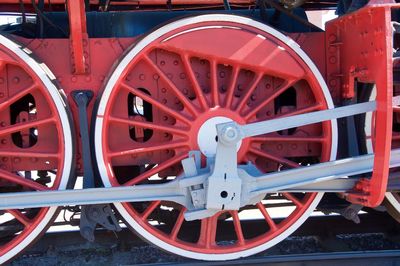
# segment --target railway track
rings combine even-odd
[[[361,224],[356,224],[339,216],[313,216],[290,237],[268,251],[247,258],[230,261],[231,265],[286,265],[318,265],[322,263],[326,265],[337,265],[338,263],[346,265],[364,265],[367,258],[370,265],[400,265],[400,226],[396,221],[386,214],[360,214]],[[224,265],[224,262],[199,262],[169,254],[150,246],[124,228],[121,232],[115,234],[105,230],[96,231],[96,241],[93,243],[85,242],[77,231],[48,233],[36,244],[13,262],[12,265],[32,265],[36,264],[57,265],[134,265],[138,264],[149,265]],[[248,222],[256,230],[260,221],[249,220]]]

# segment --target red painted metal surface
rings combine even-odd
[[[32,50],[35,55],[49,67],[55,76],[57,81],[67,96],[67,101],[72,112],[74,125],[76,129],[76,139],[79,140],[79,134],[78,111],[75,104],[69,95],[72,91],[87,88],[91,89],[95,94],[95,99],[99,94],[102,89],[107,76],[109,75],[114,63],[119,60],[126,49],[135,42],[135,38],[107,39],[89,39],[88,44],[90,67],[90,72],[83,75],[78,75],[71,72],[70,41],[66,39],[46,39],[42,40],[38,39],[32,40],[18,37],[18,41],[26,45],[28,49]],[[324,75],[325,63],[323,59],[323,50],[315,48],[324,42],[324,33],[304,33],[302,34],[291,34],[290,36],[297,41],[313,60]],[[77,140],[77,162],[76,166],[77,174],[81,175],[83,170],[81,158],[81,142]],[[89,104],[88,111],[88,118],[91,119],[94,101]]]
[[[78,0],[67,0],[67,6],[69,17],[70,32],[71,50],[71,55],[72,62],[71,64],[73,74],[84,74],[88,72],[90,67],[89,62],[88,36],[86,26],[86,17],[85,10],[84,1]]]
[[[161,179],[181,173],[180,161],[187,156],[188,151],[198,149],[197,137],[199,129],[207,119],[220,116],[227,117],[242,124],[319,110],[328,108],[312,73],[285,44],[265,35],[267,41],[259,39],[250,33],[254,30],[242,31],[211,27],[204,34],[200,31],[174,38],[164,43],[153,42],[124,70],[109,100],[102,144],[106,148],[105,163],[113,167],[109,172],[111,183],[115,186],[148,183],[151,175],[158,174]],[[372,207],[380,204],[386,191],[392,135],[392,111],[399,117],[398,106],[392,110],[392,52],[391,5],[375,1],[365,8],[328,23],[326,33],[290,34],[316,64],[326,80],[335,103],[354,96],[354,80],[377,84],[377,111],[375,115],[375,153],[374,170],[371,179],[363,178],[346,197],[349,201]],[[33,190],[57,189],[59,180],[49,187],[15,175],[15,171],[27,171],[61,167],[62,140],[56,115],[57,113],[39,81],[22,62],[15,62],[7,51],[0,49],[2,62],[0,73],[0,183],[2,188],[14,183]],[[75,128],[79,129],[76,106],[69,95],[74,90],[91,89],[98,97],[114,65],[135,40],[131,38],[117,39],[88,39],[83,0],[69,0],[67,4],[71,31],[69,39],[18,39],[51,69],[55,76],[55,80],[65,92],[74,118]],[[295,211],[282,223],[276,226],[260,202],[253,209],[260,211],[270,230],[250,240],[244,238],[237,211],[223,212],[199,222],[198,239],[191,244],[179,238],[179,230],[183,222],[184,207],[157,201],[139,205],[124,203],[128,213],[146,230],[169,244],[196,252],[234,252],[260,245],[280,234],[299,218],[315,197],[311,192],[301,199],[288,193],[281,195],[293,205]],[[244,163],[251,161],[264,173],[298,166],[299,160],[309,157],[329,160],[331,130],[327,122],[300,128],[294,133],[290,130],[244,140],[239,151],[239,162]],[[239,240],[229,247],[217,247],[215,239],[218,218],[231,216],[234,223],[233,232]],[[173,229],[168,235],[149,223],[151,215],[163,205],[173,208],[176,212]],[[43,209],[32,218],[14,210],[6,211],[24,226],[24,231],[7,245],[0,253],[6,252],[30,233],[47,209]],[[35,101],[37,113],[23,110],[13,114],[4,110],[18,110],[9,101],[31,93]],[[37,129],[47,141],[32,145],[31,128]],[[222,4],[215,0],[193,1],[181,0],[173,4]],[[81,142],[77,141],[77,174],[82,175]],[[151,112],[151,119],[142,115],[136,105],[136,101],[143,101],[144,112]],[[165,1],[150,1],[141,1],[141,5],[164,5]],[[252,0],[230,0],[232,4],[253,4]],[[261,51],[273,51],[267,59],[260,57]],[[88,108],[88,118],[92,118],[93,100]],[[0,3],[18,5],[19,1],[7,0]],[[19,134],[19,147],[15,143],[15,133]],[[278,102],[279,95],[291,94]],[[52,4],[65,4],[60,0],[54,0]],[[393,141],[399,141],[398,134],[394,134]],[[238,26],[233,21],[226,26]],[[283,104],[287,99],[296,99]],[[99,1],[91,1],[94,6]],[[76,140],[80,136],[77,129]],[[183,28],[169,33],[174,34]],[[148,167],[158,164],[154,169]]]
[[[327,47],[327,75],[328,83],[332,92],[340,93],[343,98],[354,98],[354,85],[355,81],[375,83],[377,87],[377,106],[375,126],[376,144],[373,174],[371,179],[363,179],[355,186],[354,191],[346,196],[347,200],[372,207],[379,205],[383,199],[387,184],[391,146],[392,126],[392,89],[393,85],[392,68],[392,40],[391,5],[375,5],[365,7],[353,13],[343,16],[328,23],[326,27]]]

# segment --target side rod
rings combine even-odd
[[[136,202],[162,200],[175,202],[184,206],[191,208],[190,203],[190,198],[186,186],[184,186],[185,178],[175,180],[165,184],[149,185],[141,185],[121,187],[103,188],[94,188],[75,190],[5,193],[0,194],[0,210],[9,209],[17,209],[32,208],[54,206],[77,205],[84,205],[123,202]],[[360,172],[353,169],[346,173],[349,159],[343,159],[322,164],[318,164],[296,169],[287,170],[257,177],[251,176],[253,184],[250,194],[261,194],[266,192],[262,188],[264,182],[268,185],[268,178],[277,179],[286,179],[288,183],[287,177],[293,176],[294,172],[301,173],[300,169],[307,172],[322,173],[322,175],[315,174],[314,178],[310,178],[305,182],[300,181],[296,183],[293,182],[278,191],[301,191],[305,189],[309,192],[315,191],[320,192],[327,188],[329,184],[337,186],[328,188],[326,191],[345,192],[351,189],[354,184],[347,176]],[[364,172],[368,172],[372,171],[373,164],[373,154],[356,157],[351,159],[360,161]],[[400,165],[400,149],[392,150],[391,167],[396,167]],[[333,165],[338,165],[331,173],[329,171]],[[329,176],[324,176],[327,170],[329,174]],[[335,179],[330,177],[336,173]],[[205,180],[199,179],[199,184]],[[260,182],[257,186],[257,180]],[[272,190],[267,188],[268,192]]]

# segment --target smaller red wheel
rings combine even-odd
[[[41,66],[14,42],[0,35],[0,187],[1,193],[11,192],[34,191],[65,189],[71,172],[73,151],[72,146],[72,134],[68,114],[65,108],[65,104],[58,90]],[[17,255],[43,233],[52,222],[57,213],[58,207],[51,208],[17,209],[4,210],[0,212],[0,265],[4,263]]]
[[[147,35],[130,50],[113,72],[102,95],[96,115],[95,140],[97,162],[104,184],[108,186],[167,183],[182,173],[181,160],[187,157],[190,150],[200,150],[204,157],[214,155],[217,143],[215,125],[227,121],[233,121],[243,124],[326,109],[334,107],[328,90],[315,65],[294,42],[272,28],[247,18],[231,15],[206,15],[179,20],[171,23]],[[322,193],[274,193],[254,205],[235,211],[222,211],[212,217],[190,222],[184,220],[185,208],[177,203],[161,201],[114,204],[126,223],[145,239],[165,250],[180,255],[201,260],[226,260],[250,255],[268,248],[282,240],[295,230],[312,212],[322,197]],[[238,146],[238,161],[244,164],[251,161],[260,171],[266,173],[330,160],[335,158],[337,138],[335,120],[269,134],[243,140]],[[256,215],[265,225],[256,234],[246,222],[248,215]],[[222,231],[230,231],[226,236]]]

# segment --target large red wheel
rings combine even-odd
[[[242,124],[326,109],[333,107],[329,92],[316,67],[295,42],[270,27],[247,18],[231,15],[204,15],[184,19],[173,22],[149,34],[135,44],[118,65],[108,81],[98,106],[95,128],[95,142],[97,162],[105,186],[129,186],[139,184],[156,184],[172,180],[181,173],[181,160],[187,157],[190,150],[200,150],[204,156],[214,156],[217,142],[215,124],[233,120]],[[257,204],[237,211],[223,211],[209,218],[189,222],[184,220],[185,208],[175,203],[162,201],[114,204],[116,208],[130,227],[147,240],[167,251],[191,258],[207,260],[227,260],[250,255],[261,251],[281,241],[296,229],[312,212],[322,197],[322,193],[276,193],[269,195]],[[271,172],[334,159],[336,152],[336,121],[331,121],[277,132],[244,140],[238,148],[238,159],[240,163],[253,162],[262,172]],[[249,217],[265,220],[265,226],[256,232],[242,221]]]
[[[19,45],[0,35],[0,189],[2,193],[10,192],[37,191],[65,189],[71,172],[72,160],[72,135],[69,121],[64,102],[52,81],[53,77],[49,76],[50,71],[29,56],[30,50],[22,49]],[[52,222],[57,212],[56,206],[49,208],[21,209],[20,210],[12,209],[0,212],[0,265],[18,254],[38,237]]]

